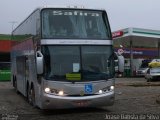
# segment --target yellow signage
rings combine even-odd
[[[66,79],[69,80],[81,80],[81,74],[79,73],[67,73],[66,75]]]

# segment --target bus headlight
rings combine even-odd
[[[102,94],[103,92],[103,90],[99,90],[99,94]]]
[[[65,95],[63,90],[58,91],[58,90],[46,87],[45,90],[44,88],[45,93],[50,94],[59,95],[60,96],[64,96]]]
[[[107,92],[114,91],[114,86],[110,86],[106,87],[98,91],[98,94],[102,94]]]
[[[110,86],[110,90],[114,91],[112,90],[114,90],[114,86]]]

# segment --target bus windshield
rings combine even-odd
[[[71,10],[63,9],[44,9],[42,12],[42,38],[47,39],[53,39],[51,38],[60,39],[111,39],[111,35],[107,17],[106,13],[103,11],[84,10],[80,10],[70,9]]]
[[[44,46],[43,45],[42,50],[44,56],[45,72],[45,78],[49,80],[55,80],[59,81],[74,80],[84,81],[91,80],[107,80],[108,78],[112,78],[114,74],[114,59],[112,51],[113,51],[111,46]]]

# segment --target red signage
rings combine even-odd
[[[0,40],[0,52],[10,52],[11,48],[11,41],[9,40]]]
[[[116,31],[118,32],[113,32],[112,34],[112,38],[114,38],[118,37],[123,36],[123,31]]]

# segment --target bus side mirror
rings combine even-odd
[[[37,74],[42,74],[43,72],[43,66],[44,68],[43,63],[43,58],[44,60],[43,55],[40,51],[37,51],[36,54],[36,62]]]

